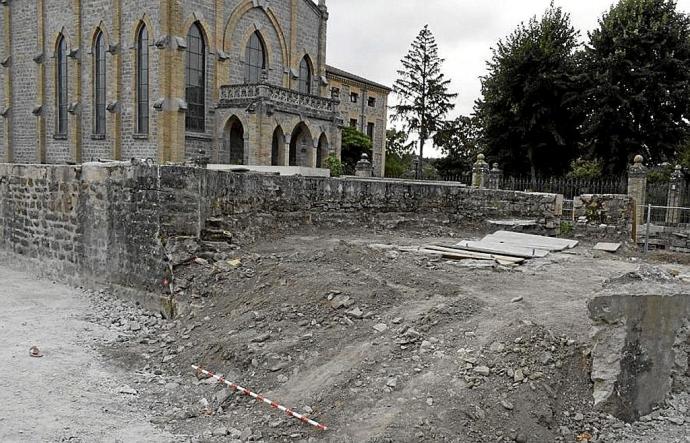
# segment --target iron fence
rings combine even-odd
[[[627,194],[627,177],[619,177],[608,179],[586,179],[563,177],[540,178],[522,177],[505,177],[499,183],[500,189],[520,191],[551,193],[562,194],[565,199],[572,199],[578,195],[591,194]]]
[[[447,175],[441,176],[441,180],[448,182],[455,182],[463,184],[471,187],[472,181],[472,173],[462,173],[464,174]]]

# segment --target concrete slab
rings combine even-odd
[[[497,231],[497,232],[487,237],[487,241],[490,238],[492,242],[498,240],[503,243],[509,243],[526,247],[542,248],[552,250],[560,250],[571,249],[577,246],[579,243],[578,241],[542,236],[506,231]]]

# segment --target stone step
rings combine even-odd
[[[216,229],[206,228],[201,231],[201,238],[203,241],[214,242],[223,242],[228,244],[232,243],[233,235],[230,231],[225,230],[221,229]]]

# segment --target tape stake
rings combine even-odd
[[[290,409],[283,406],[264,397],[227,380],[223,377],[219,376],[196,365],[192,365],[192,367],[198,374],[201,373],[216,379],[221,383],[228,385],[230,388],[245,395],[250,396],[260,402],[267,404],[273,408],[280,410],[290,416],[293,417],[318,429],[324,431],[328,430],[327,427],[305,416],[295,412]]]

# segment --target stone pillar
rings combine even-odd
[[[159,0],[161,15],[161,37],[156,43],[159,53],[158,78],[160,94],[158,106],[154,105],[158,112],[157,118],[158,132],[158,156],[160,163],[185,161],[185,113],[180,105],[185,95],[184,85],[185,79],[184,67],[185,59],[184,48],[179,47],[175,37],[181,36],[186,37],[181,21],[183,16],[182,3],[178,0]]]
[[[368,158],[368,154],[364,153],[360,161],[356,165],[356,172],[354,176],[364,178],[371,178],[373,175],[373,168],[371,163]]]
[[[112,159],[117,160],[122,160],[122,101],[123,79],[123,35],[122,28],[123,24],[122,15],[122,0],[113,0],[112,7],[113,30],[111,38],[109,51],[112,55],[112,61],[110,69],[111,80],[109,89],[110,101],[108,105],[111,116],[110,117],[112,132]]]
[[[480,154],[477,156],[477,160],[473,166],[472,175],[472,187],[483,189],[487,186],[490,172],[488,163],[485,160],[484,154]]]
[[[3,11],[3,41],[4,51],[2,54],[2,65],[3,89],[3,96],[4,100],[0,112],[3,118],[4,130],[4,141],[5,145],[4,154],[5,158],[0,160],[8,163],[13,162],[14,158],[13,151],[13,145],[12,106],[13,84],[13,72],[11,59],[13,39],[11,21],[11,4],[5,2],[2,7]]]
[[[34,58],[37,68],[36,77],[37,81],[36,90],[37,97],[34,112],[37,118],[37,123],[36,127],[37,131],[36,137],[37,145],[37,153],[36,158],[38,163],[46,163],[46,151],[47,147],[46,130],[46,121],[45,117],[47,104],[46,99],[46,64],[47,52],[45,43],[46,39],[45,20],[45,0],[37,0],[36,6],[37,10],[37,51]]]
[[[290,38],[289,59],[286,63],[289,71],[289,84],[288,88],[295,89],[296,81],[293,73],[299,73],[298,49],[297,36],[299,24],[298,19],[299,18],[298,14],[299,0],[291,0],[290,15]]]
[[[290,151],[291,139],[291,135],[285,134],[284,137],[284,143],[283,166],[289,167],[290,165]]]
[[[318,143],[318,139],[312,139],[312,146],[307,146],[307,159],[306,157],[307,166],[311,168],[317,168],[317,157]]]
[[[681,165],[677,165],[674,172],[671,176],[669,186],[668,197],[667,201],[666,222],[668,224],[678,224],[680,221],[680,212],[677,208],[681,206],[682,202],[682,186],[684,179]]]
[[[500,187],[500,183],[502,175],[502,171],[499,167],[499,163],[493,163],[492,168],[489,173],[488,187],[489,189],[498,190]]]
[[[326,96],[327,92],[327,84],[322,80],[326,78],[326,66],[325,62],[326,58],[327,42],[327,24],[329,17],[328,9],[325,0],[319,0],[318,7],[321,13],[321,17],[319,27],[319,46],[317,64],[315,75],[317,78],[318,89],[321,96]]]
[[[87,48],[86,52],[82,46],[82,4],[81,0],[72,0],[71,3],[75,21],[74,26],[74,35],[70,36],[71,48],[69,48],[68,75],[68,89],[70,93],[70,103],[68,107],[68,129],[70,145],[70,160],[76,163],[81,163],[82,159],[82,120],[83,116],[82,109],[82,57],[89,53]]]
[[[643,163],[644,158],[640,155],[637,155],[634,159],[634,164],[629,167],[628,176],[628,195],[633,199],[635,207],[635,213],[633,231],[633,238],[636,239],[638,228],[644,224],[644,208],[646,203],[647,185],[647,169]]]

